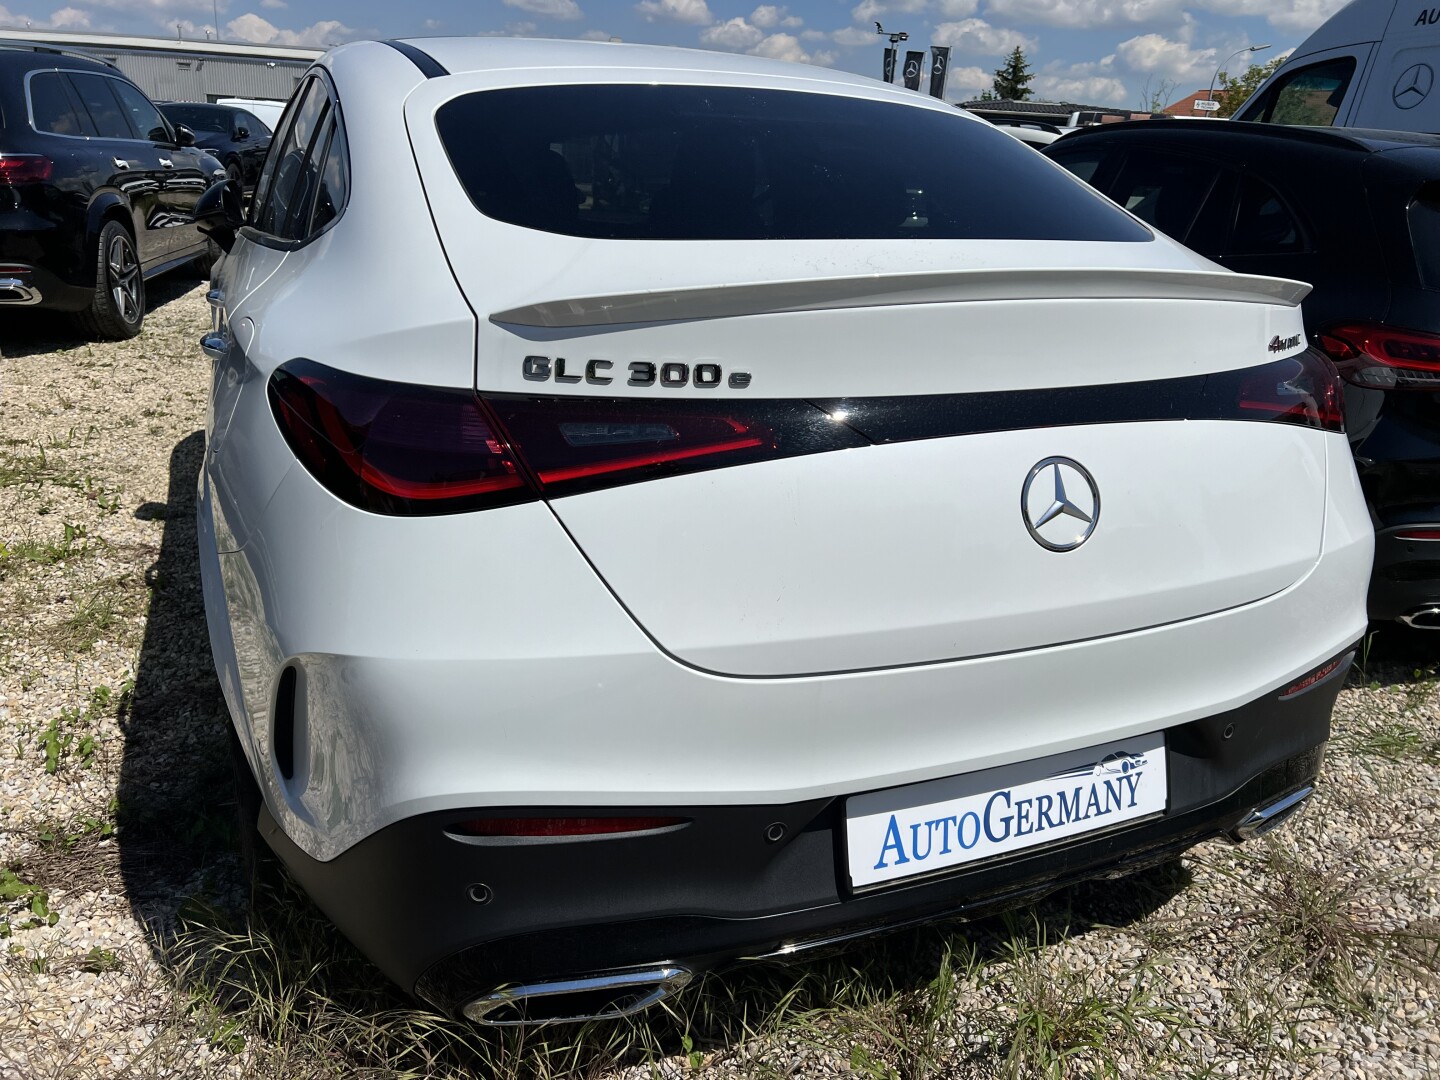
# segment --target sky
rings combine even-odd
[[[1043,0],[792,0],[786,5],[734,0],[336,0],[8,0],[0,9],[0,26],[206,38],[218,26],[221,39],[280,45],[330,45],[357,38],[471,34],[610,39],[752,53],[880,77],[883,46],[873,23],[911,35],[903,48],[952,47],[947,99],[964,101],[990,86],[995,70],[1015,46],[1021,46],[1036,76],[1030,85],[1037,98],[1141,109],[1158,93],[1170,102],[1209,85],[1218,67],[1237,75],[1249,61],[1263,62],[1296,46],[1345,0]],[[1230,54],[1255,44],[1271,48],[1230,60]]]

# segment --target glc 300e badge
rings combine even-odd
[[[1051,551],[1066,552],[1079,547],[1089,538],[1098,523],[1100,504],[1098,489],[1089,472],[1077,462],[1065,457],[1049,457],[1036,464],[1030,471],[1023,485],[1021,503],[1022,517],[1031,536],[1040,545]]]

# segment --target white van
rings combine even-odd
[[[215,100],[215,104],[237,107],[248,110],[260,118],[272,132],[277,128],[287,102],[264,99],[222,98]]]
[[[1440,133],[1440,89],[1436,85],[1440,59],[1440,0],[1352,0],[1305,40],[1235,114],[1236,119],[1297,125],[1362,127]]]

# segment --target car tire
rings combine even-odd
[[[134,241],[127,229],[118,221],[109,221],[102,228],[96,250],[96,281],[94,294],[89,307],[77,313],[76,318],[80,328],[87,336],[102,340],[122,340],[138,336],[143,326],[145,307],[145,286]]]
[[[239,162],[234,159],[225,166],[226,176],[227,180],[232,180],[239,184],[243,191],[244,185],[243,171]]]

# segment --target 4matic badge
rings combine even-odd
[[[722,365],[712,362],[702,362],[692,365],[677,361],[637,361],[628,363],[626,386],[647,386],[712,388],[720,386],[724,377]],[[614,382],[614,362],[603,359],[591,359],[573,368],[568,367],[570,362],[564,357],[553,358],[532,355],[524,358],[522,372],[524,379],[540,382],[551,381],[573,384],[583,382],[593,385],[608,385]],[[747,372],[730,372],[727,385],[732,389],[744,389],[750,386],[751,374]]]
[[[1276,334],[1268,344],[1268,350],[1272,352],[1276,353],[1299,347],[1301,343],[1302,339],[1301,335],[1294,335],[1283,338]]]

